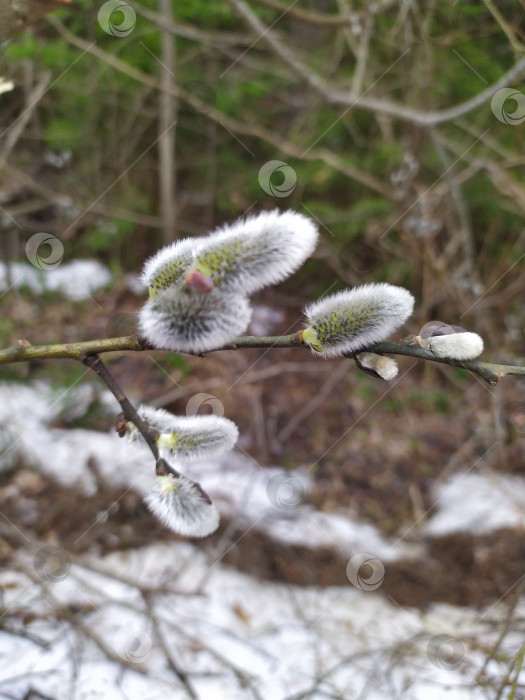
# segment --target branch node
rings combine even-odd
[[[180,473],[176,470],[163,458],[159,458],[156,462],[156,468],[155,466],[157,476],[166,476],[171,474],[176,477],[180,477]]]

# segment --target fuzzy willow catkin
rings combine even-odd
[[[267,285],[279,282],[296,270],[315,249],[318,233],[312,221],[299,213],[274,211],[261,213],[222,227],[205,237],[183,239],[162,249],[145,263],[141,279],[149,288],[150,298],[139,313],[139,329],[147,341],[156,348],[185,352],[204,352],[221,347],[243,333],[249,324],[251,313],[248,296]]]
[[[151,296],[155,296],[160,292],[171,287],[180,288],[184,282],[185,274],[191,267],[195,248],[203,238],[187,238],[175,242],[163,248],[145,262],[140,278],[143,283],[148,286]]]
[[[483,352],[484,346],[483,340],[478,334],[470,332],[459,326],[446,324],[439,321],[431,321],[424,325],[419,334],[416,338],[422,347],[430,351],[437,357],[457,360],[462,361],[472,360],[478,357]]]
[[[218,511],[207,494],[198,483],[192,481],[183,475],[166,474],[161,476],[157,476],[155,486],[145,497],[145,502],[152,513],[168,528],[181,535],[193,537],[203,537],[213,532],[217,529],[220,517]]]
[[[162,409],[155,409],[149,406],[141,406],[138,410],[139,415],[151,428],[160,433],[157,442],[161,456],[170,459],[194,460],[204,457],[210,457],[232,449],[238,438],[238,429],[234,422],[224,417],[212,415],[176,416]],[[142,437],[133,425],[130,432],[130,439],[142,440]]]
[[[334,294],[310,305],[304,310],[309,324],[303,332],[303,341],[318,353],[323,353],[323,357],[333,357],[356,353],[384,340],[405,322],[412,312],[414,305],[414,297],[406,289],[385,283],[369,284]]]
[[[223,291],[240,293],[248,295],[266,286],[280,282],[298,269],[314,250],[317,242],[318,232],[313,222],[303,215],[290,211],[282,213],[276,210],[238,220],[233,224],[222,227],[200,242],[195,251],[194,268],[210,278],[217,287]]]
[[[218,348],[233,340],[245,331],[251,318],[251,310],[247,298],[242,295],[225,293],[216,288],[205,294],[197,294],[181,289],[170,287],[148,300],[139,313],[139,328],[142,334],[153,346],[163,349],[186,352],[203,352]]]
[[[399,369],[396,361],[390,357],[373,353],[365,353],[367,352],[356,355],[360,368],[372,375],[384,380],[389,381],[393,380],[398,374]]]

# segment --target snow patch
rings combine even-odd
[[[236,544],[227,539],[196,546],[188,542],[153,543],[142,549],[100,554],[70,555],[71,568],[61,580],[43,581],[34,557],[44,543],[28,542],[14,554],[11,570],[0,572],[3,609],[9,613],[0,632],[0,683],[6,696],[25,697],[30,691],[59,700],[78,698],[137,700],[188,697],[170,662],[185,672],[198,700],[243,700],[250,697],[272,700],[301,697],[317,700],[328,697],[404,700],[482,700],[488,691],[475,680],[509,613],[505,605],[494,605],[484,612],[439,605],[422,612],[399,606],[376,593],[361,591],[351,585],[321,589],[256,581],[221,564],[222,555]],[[246,529],[257,528],[285,543],[340,548],[349,556],[357,551],[370,552],[385,562],[408,553],[405,545],[394,545],[369,525],[352,520],[342,513],[319,513],[305,502],[313,481],[307,469],[263,468],[247,456],[234,452],[221,460],[192,463],[183,470],[191,478],[200,480],[221,509]],[[64,411],[90,403],[93,393],[77,387],[57,393],[41,382],[32,387],[0,383],[0,426],[9,432],[25,459],[63,482],[95,488],[86,461],[94,456],[105,479],[145,492],[154,478],[153,459],[144,446],[121,439],[111,432],[53,429],[52,422]],[[468,527],[499,527],[524,521],[525,486],[519,478],[487,473],[456,476],[437,491],[440,509],[427,527],[436,532]],[[499,643],[498,659],[488,663],[485,674],[499,687],[523,644],[523,634],[511,629]],[[447,648],[435,659],[441,639],[451,640],[455,657],[449,657]],[[519,600],[513,616],[517,622],[525,617],[525,601]],[[69,611],[71,620],[55,610]]]
[[[264,336],[272,334],[276,326],[284,321],[285,315],[282,310],[273,308],[263,305],[254,305],[252,308],[252,315],[249,327],[250,333],[257,336]]]
[[[525,528],[525,481],[521,478],[497,473],[491,470],[486,470],[482,473],[466,473],[453,475],[445,484],[439,486],[435,491],[435,500],[438,504],[438,511],[428,522],[425,529],[429,535],[443,535],[458,531],[469,531],[476,535],[485,534],[501,528],[512,527]]]
[[[6,694],[21,698],[29,688],[60,700],[72,697],[145,699],[187,696],[165,659],[167,653],[187,675],[197,698],[282,700],[292,697],[359,697],[365,700],[395,699],[432,700],[449,696],[455,700],[477,700],[486,697],[486,688],[476,687],[474,680],[485,656],[479,644],[470,642],[478,636],[490,648],[499,633],[493,619],[483,620],[478,611],[438,605],[424,613],[397,606],[379,596],[348,587],[300,588],[257,581],[221,565],[214,554],[207,556],[185,543],[152,544],[140,551],[112,553],[104,557],[86,556],[73,564],[69,578],[44,589],[24,572],[31,562],[17,560],[19,570],[0,573],[0,583],[5,588],[5,608],[15,611],[24,606],[24,635],[14,636],[0,630],[0,682]],[[441,663],[431,660],[431,642],[444,637],[454,640],[457,664],[444,654]],[[80,619],[90,638],[86,638],[80,625],[59,621],[50,612],[55,605],[82,612]],[[523,641],[512,633],[505,638],[500,653],[512,657]],[[492,616],[505,614],[505,609],[492,608]],[[523,603],[518,603],[517,618],[525,612]],[[492,669],[499,676],[505,669]],[[149,591],[146,599],[139,590]]]
[[[23,263],[10,263],[8,268],[7,264],[0,261],[0,291],[6,291],[12,286],[17,288],[26,287],[36,293],[41,293],[46,290],[61,292],[69,299],[77,301],[87,299],[96,290],[106,286],[111,282],[111,275],[108,269],[98,261],[92,260],[75,260],[52,269],[46,270],[36,268],[31,265]]]

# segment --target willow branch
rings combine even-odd
[[[400,341],[396,342],[384,342],[375,345],[369,350],[381,354],[403,355],[434,362],[445,364],[467,370],[479,376],[487,383],[493,386],[497,384],[505,375],[518,375],[525,376],[525,366],[520,366],[483,362],[477,360],[463,361],[436,357],[429,351],[416,344],[412,344],[406,341]]]
[[[92,361],[93,356],[108,352],[159,350],[146,343],[134,335],[124,337],[63,344],[32,346],[25,340],[21,340],[14,346],[0,351],[0,365],[46,359],[71,359],[83,362],[99,373]],[[418,359],[445,364],[467,370],[479,376],[490,385],[496,385],[505,375],[514,375],[525,376],[525,367],[477,361],[460,361],[437,357],[420,346],[411,337],[405,340],[379,343],[369,347],[367,351],[384,354],[409,356]],[[290,335],[280,336],[243,336],[226,345],[208,352],[248,349],[300,348],[309,349],[302,341],[302,331]],[[126,417],[138,426],[137,417],[131,418],[125,413]],[[120,398],[108,384],[119,402]]]
[[[124,415],[127,420],[133,423],[141,434],[158,464],[160,457],[156,441],[158,436],[158,432],[150,428],[146,422],[145,423],[127,397],[115,378],[97,354],[83,355],[80,360],[98,375],[106,385],[121,406]]]
[[[135,335],[117,338],[103,339],[73,343],[33,346],[24,340],[20,340],[14,346],[0,351],[0,364],[5,364],[30,361],[38,359],[71,359],[83,361],[83,356],[115,351],[136,351],[146,349]]]

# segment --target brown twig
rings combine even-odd
[[[154,348],[140,340],[136,335],[117,338],[103,339],[74,343],[37,346],[32,346],[26,341],[20,341],[14,346],[0,351],[0,365],[43,359],[74,359],[90,366],[96,371],[95,366],[107,370],[100,360],[98,364],[90,358],[104,352],[129,351],[162,350],[161,348]],[[413,336],[404,340],[379,343],[369,347],[367,351],[383,354],[408,356],[423,360],[445,364],[467,370],[480,376],[484,381],[493,386],[497,384],[504,376],[511,375],[525,376],[525,367],[477,361],[462,361],[436,357],[429,351],[424,349],[414,342]],[[299,348],[308,349],[302,340],[302,331],[284,336],[242,336],[228,344],[207,352],[261,348]],[[119,403],[120,398],[115,394]],[[121,396],[125,396],[122,391]]]
[[[96,373],[102,380],[115,397],[119,403],[126,419],[134,424],[143,437],[151,451],[157,463],[159,463],[160,457],[156,441],[158,436],[158,432],[150,428],[146,422],[144,422],[134,407],[131,403],[114,377],[97,354],[85,355],[81,358],[82,362]]]

